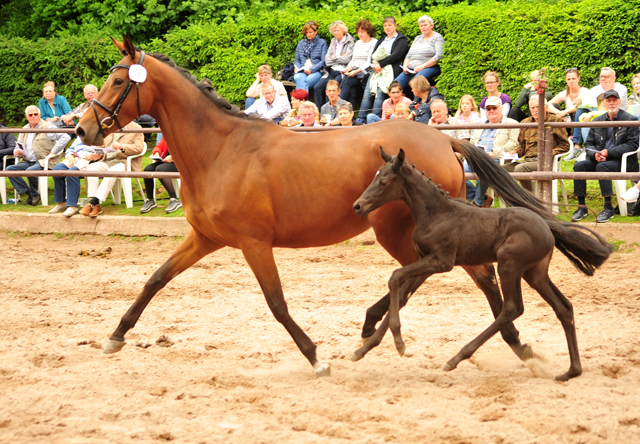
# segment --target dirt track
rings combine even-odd
[[[318,379],[285,330],[274,320],[247,265],[238,251],[227,249],[208,257],[170,283],[150,304],[120,354],[104,355],[100,349],[153,271],[168,257],[176,243],[168,238],[145,241],[96,236],[24,236],[0,232],[0,258],[4,270],[0,283],[0,443],[150,443],[168,441],[190,443],[313,443],[336,442],[466,443],[640,443],[640,293],[637,246],[624,247],[592,278],[583,277],[557,252],[550,270],[555,283],[574,303],[584,375],[565,384],[535,375],[496,337],[451,373],[442,372],[441,366],[491,322],[488,304],[462,269],[428,280],[401,314],[408,355],[398,357],[390,335],[362,361],[355,363],[347,359],[359,343],[359,332],[365,309],[384,294],[388,277],[396,265],[378,245],[343,244],[327,248],[275,251],[291,314],[318,345],[320,358],[331,363],[332,377]],[[516,323],[522,338],[547,359],[537,373],[562,374],[570,365],[563,330],[549,306],[523,284],[525,291],[525,313]],[[164,334],[175,344],[165,349],[155,343]],[[112,247],[106,258],[92,256]],[[137,342],[154,344],[146,349],[134,346]],[[77,255],[83,249],[91,255]]]

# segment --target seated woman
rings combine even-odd
[[[38,105],[42,119],[49,122],[57,127],[61,127],[63,124],[61,117],[71,112],[72,110],[66,98],[60,95],[58,95],[55,89],[55,82],[49,81],[43,85],[43,96],[39,101]]]
[[[458,109],[454,117],[458,123],[463,124],[470,124],[483,123],[479,113],[478,107],[473,96],[467,94],[461,97],[459,104]]]
[[[409,119],[426,124],[428,123],[432,116],[430,107],[433,100],[438,99],[444,100],[444,96],[438,92],[437,87],[432,87],[427,79],[421,76],[415,76],[409,83],[415,98],[410,107],[411,113]]]
[[[294,63],[296,72],[294,75],[294,80],[296,84],[296,88],[308,91],[319,81],[322,76],[322,69],[325,65],[325,59],[327,51],[327,42],[317,36],[319,26],[317,22],[312,20],[305,23],[301,32],[305,37],[299,42],[296,48],[295,59]]]
[[[359,90],[364,90],[371,71],[371,55],[378,39],[373,38],[375,35],[375,30],[369,20],[363,19],[356,22],[356,29],[359,39],[354,45],[353,56],[347,67],[345,68],[341,87],[340,98],[354,104],[356,101]]]
[[[330,32],[334,37],[331,41],[325,59],[325,63],[328,76],[323,76],[316,84],[314,88],[314,96],[316,105],[320,107],[327,101],[325,90],[328,80],[342,81],[342,76],[353,56],[355,41],[353,37],[348,33],[348,29],[344,22],[338,20],[333,22],[329,27]]]
[[[442,59],[444,50],[445,42],[441,34],[433,30],[434,24],[433,19],[427,15],[423,15],[418,19],[421,35],[417,36],[413,42],[405,58],[402,66],[403,72],[395,79],[401,84],[403,89],[406,88],[410,80],[415,76],[422,76],[428,79],[430,84],[434,84],[437,77],[441,72],[438,62]]]
[[[628,97],[628,107],[632,105],[636,105],[640,106],[640,73],[638,73],[633,75],[631,81],[633,92]],[[628,113],[629,112],[635,115],[637,115],[636,113],[632,112],[631,108],[628,108]]]
[[[580,86],[580,77],[577,68],[570,68],[565,71],[565,80],[568,87],[555,96],[548,104],[547,108],[548,112],[564,119],[568,122],[573,121],[579,121],[581,115],[590,110],[580,106],[584,103],[586,104],[592,102],[589,89]],[[572,152],[573,153],[564,160],[570,160],[578,155],[583,144],[582,133],[581,128],[574,128],[572,138],[574,145]],[[565,103],[565,109],[561,111],[558,107],[561,103]]]
[[[479,106],[480,108],[482,121],[486,121],[487,117],[485,109],[485,103],[489,97],[499,97],[502,103],[502,114],[506,117],[508,116],[511,109],[512,103],[511,99],[507,94],[499,92],[498,89],[500,85],[500,78],[498,73],[493,71],[487,71],[483,77],[483,81],[488,95],[482,99]]]
[[[157,146],[153,149],[151,157],[154,162],[146,166],[144,172],[179,172],[173,161],[166,143],[166,139],[163,138]],[[182,207],[182,205],[176,193],[171,179],[159,179],[162,184],[168,192],[170,199],[169,203],[165,211],[167,214],[172,213]],[[146,213],[157,207],[155,196],[155,188],[154,179],[146,178],[144,180],[147,199],[140,210],[140,213]]]
[[[358,126],[363,123],[354,121],[354,112],[352,104],[348,102],[344,102],[338,106],[337,112],[338,114],[338,118],[340,123],[335,126]]]
[[[396,80],[391,83],[389,87],[389,99],[385,100],[382,105],[382,118],[378,117],[377,115],[372,113],[367,116],[367,124],[374,123],[383,120],[387,120],[391,118],[394,112],[395,106],[399,103],[404,103],[409,105],[413,102],[408,97],[404,96],[401,84]]]
[[[245,109],[247,109],[259,98],[263,97],[262,90],[263,85],[270,84],[274,86],[277,95],[287,96],[287,91],[282,83],[272,78],[272,71],[269,65],[261,65],[258,69],[258,71],[255,75],[255,80],[246,92],[246,96]]]
[[[519,122],[528,117],[529,113],[522,110],[523,107],[527,106],[532,96],[537,96],[536,87],[540,74],[540,70],[534,70],[529,74],[530,80],[523,88],[518,96],[510,113],[509,117]],[[546,89],[545,94],[545,98],[548,102],[552,100],[553,94],[550,89]]]
[[[393,118],[396,119],[408,120],[410,115],[410,110],[409,106],[405,103],[401,102],[396,105],[394,109]]]

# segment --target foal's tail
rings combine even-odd
[[[574,265],[577,268],[588,276],[592,276],[597,268],[601,266],[608,258],[613,251],[613,246],[597,233],[587,228],[577,224],[572,224],[559,221],[550,221],[546,221],[554,236],[556,248],[562,252]],[[584,233],[589,232],[591,235]]]
[[[495,160],[486,154],[483,150],[468,142],[453,139],[451,142],[454,151],[461,153],[468,162],[474,172],[483,183],[491,187],[505,202],[509,207],[523,207],[533,211],[538,214],[546,220],[556,220],[552,212],[547,209],[541,200],[537,198],[520,186],[517,181],[512,178],[506,170],[497,164]]]

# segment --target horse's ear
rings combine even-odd
[[[127,56],[127,55],[131,57],[131,59],[135,59],[136,51],[135,47],[129,38],[125,35],[123,35],[123,49],[121,49],[121,52],[123,56]]]
[[[124,50],[124,46],[123,43],[120,42],[115,39],[116,38],[111,37],[112,40],[114,44],[118,49],[118,50],[121,54]]]
[[[400,167],[403,165],[405,158],[405,152],[401,148],[398,154],[395,158],[392,168],[393,171],[395,172],[399,171]]]
[[[391,156],[384,150],[382,146],[380,146],[381,156],[385,162],[389,163],[392,159],[392,156]]]

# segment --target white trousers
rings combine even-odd
[[[104,202],[118,179],[116,178],[105,177],[100,185],[98,177],[86,177],[88,192],[88,197],[94,197],[99,198],[100,202]],[[91,163],[87,168],[88,171],[125,171],[126,168],[124,163],[120,162],[110,167],[109,167],[107,163],[102,161]]]

